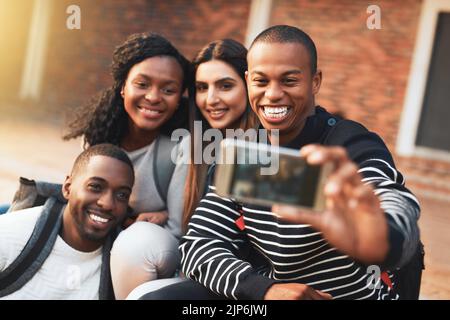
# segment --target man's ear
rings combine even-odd
[[[245,81],[248,82],[248,71],[249,70],[245,71]]]
[[[62,193],[65,199],[68,200],[70,195],[70,190],[72,182],[72,180],[71,176],[66,176],[65,180],[62,186]]]
[[[313,74],[312,83],[312,87],[313,95],[319,94],[318,93],[320,89],[322,78],[322,71],[318,69],[314,75]]]

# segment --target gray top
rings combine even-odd
[[[161,198],[158,193],[153,174],[153,154],[155,147],[155,140],[151,144],[137,150],[130,152],[126,152],[133,163],[135,172],[135,182],[130,199],[130,206],[138,213],[161,211],[167,208],[168,214],[168,221],[163,227],[178,239],[182,236],[181,225],[184,202],[184,193],[185,181],[188,169],[187,160],[189,156],[188,145],[185,140],[190,140],[185,138],[179,144],[176,157],[176,166],[170,182],[167,197],[167,205]],[[172,159],[167,159],[167,161],[172,161]]]

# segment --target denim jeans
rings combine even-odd
[[[8,210],[10,206],[9,204],[1,204],[0,207],[0,215],[6,213]]]

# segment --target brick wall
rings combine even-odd
[[[450,163],[446,161],[432,160],[414,157],[397,157],[397,165],[406,175],[408,185],[414,191],[421,196],[441,200],[450,201]]]
[[[230,37],[244,42],[250,6],[250,1],[233,0],[195,1],[172,0],[168,1],[144,0],[117,0],[113,1],[105,0],[59,0],[54,2],[54,9],[51,21],[48,56],[41,105],[56,110],[64,110],[78,105],[103,88],[111,84],[109,68],[114,47],[124,41],[128,35],[138,32],[155,31],[167,37],[190,60],[198,50],[209,41],[226,37]],[[81,9],[81,30],[67,30],[66,25],[67,14],[65,9],[72,4],[77,4]]]
[[[390,150],[394,152],[409,74],[422,2],[418,0],[395,1],[383,0],[370,3],[364,0],[344,0],[340,1],[326,0],[317,1],[305,0],[276,0],[272,8],[271,24],[289,24],[299,27],[311,35],[317,46],[319,59],[318,66],[323,72],[323,81],[317,102],[331,111],[343,113],[347,118],[360,122],[383,138]],[[406,174],[408,185],[415,191],[425,195],[450,198],[450,166],[448,162],[414,158],[396,157],[397,166]],[[381,10],[381,30],[369,30],[365,24],[369,15],[366,11],[369,4],[377,4]]]

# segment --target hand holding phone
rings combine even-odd
[[[376,264],[384,261],[389,248],[387,220],[385,214],[381,208],[380,203],[371,186],[363,183],[362,178],[358,172],[358,166],[349,159],[344,148],[340,147],[327,147],[316,145],[308,145],[301,150],[301,155],[305,157],[309,164],[332,164],[333,170],[325,184],[326,209],[321,214],[313,215],[306,213],[302,210],[288,205],[274,205],[272,211],[280,217],[293,223],[304,224],[309,224],[314,228],[320,231],[329,243],[344,253],[366,264]]]

